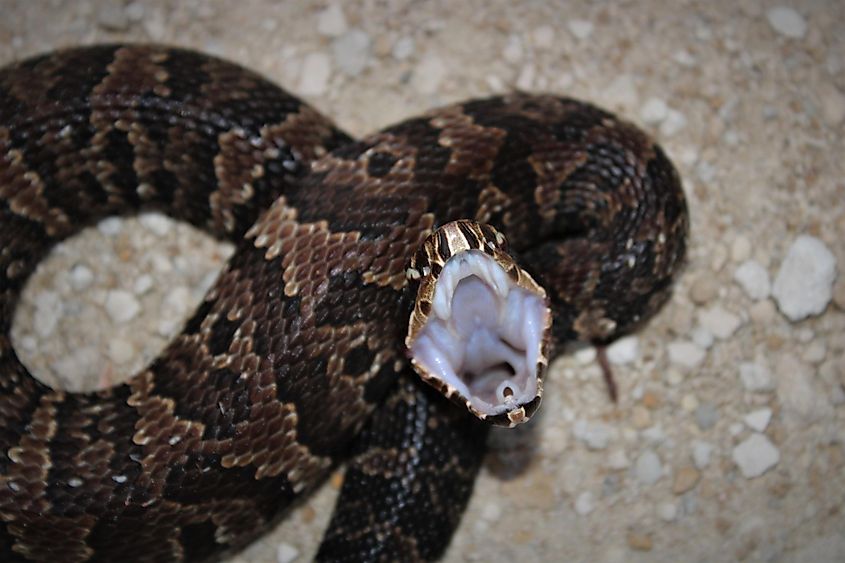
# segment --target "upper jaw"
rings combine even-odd
[[[542,379],[548,362],[551,316],[545,291],[505,253],[505,238],[491,227],[468,221],[447,223],[432,234],[413,258],[407,274],[410,281],[419,285],[405,343],[413,366],[422,379],[480,419],[497,425],[512,426],[528,420],[539,405],[542,394]]]

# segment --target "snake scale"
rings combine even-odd
[[[252,72],[210,56],[169,47],[108,45],[56,51],[0,69],[0,561],[208,560],[243,547],[275,521],[297,496],[313,488],[340,459],[350,459],[339,502],[317,558],[323,560],[434,559],[441,555],[468,499],[481,459],[487,426],[455,407],[413,374],[403,342],[421,273],[408,266],[416,250],[442,226],[457,219],[479,221],[498,244],[506,234],[513,257],[546,290],[553,320],[550,351],[571,340],[605,341],[632,328],[659,308],[683,259],[688,219],[679,177],[663,151],[638,129],[591,105],[566,98],[518,93],[448,105],[355,141],[306,104]],[[34,378],[16,356],[9,334],[18,295],[37,264],[55,244],[108,216],[132,214],[147,209],[159,210],[237,245],[233,257],[182,332],[153,363],[125,383],[93,394],[53,390]],[[452,243],[443,236],[440,253]]]

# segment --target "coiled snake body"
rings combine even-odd
[[[55,52],[0,69],[0,560],[201,560],[241,547],[256,537],[299,494],[313,487],[340,457],[352,455],[340,501],[318,557],[335,560],[435,558],[443,551],[467,501],[480,459],[485,428],[415,379],[402,342],[413,303],[406,274],[413,253],[439,225],[464,218],[490,224],[507,235],[520,264],[548,291],[554,318],[553,341],[608,339],[630,328],[658,307],[684,254],[687,214],[678,176],[662,151],[639,130],[590,105],[558,97],[517,94],[450,105],[354,142],[309,106],[245,69],[202,54],[158,46],[102,46]],[[202,304],[163,354],[126,384],[95,393],[75,394],[51,389],[32,377],[16,356],[9,335],[15,304],[28,276],[53,245],[106,216],[139,212],[155,208],[237,244],[236,253]]]

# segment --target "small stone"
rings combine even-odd
[[[766,299],[771,294],[771,284],[768,272],[760,263],[753,260],[744,261],[734,272],[734,279],[751,299],[756,301]]]
[[[135,358],[135,350],[132,343],[120,338],[116,338],[109,341],[108,350],[108,354],[111,360],[118,364],[124,364]]]
[[[160,237],[166,236],[171,230],[173,226],[173,221],[163,214],[159,213],[145,213],[139,216],[139,223],[147,229]]]
[[[651,415],[646,408],[639,406],[635,406],[632,411],[631,422],[636,429],[641,430],[647,428],[651,425]]]
[[[570,32],[579,40],[583,40],[589,37],[593,30],[593,25],[590,21],[575,19],[567,22],[567,26]]]
[[[606,448],[612,436],[612,430],[607,424],[589,422],[582,419],[578,419],[573,426],[573,433],[576,439],[584,443],[590,450],[601,450]]]
[[[662,122],[667,116],[669,109],[664,100],[654,97],[650,97],[645,103],[641,109],[640,114],[641,118],[647,123],[654,124]]]
[[[140,310],[140,305],[134,296],[130,293],[124,290],[116,289],[118,290],[110,290],[107,294],[105,302],[105,308],[107,313],[112,320],[117,323],[126,323],[135,317]]]
[[[660,126],[660,132],[662,136],[669,137],[674,135],[683,129],[686,125],[687,121],[685,116],[680,111],[670,108],[669,108],[666,116]]]
[[[676,340],[668,344],[668,351],[670,362],[689,368],[693,368],[699,366],[703,361],[705,357],[705,351],[693,342],[682,340]]]
[[[585,346],[578,349],[573,355],[575,360],[581,365],[586,365],[591,364],[596,361],[597,353],[595,346]]]
[[[630,462],[624,450],[620,449],[617,449],[610,452],[607,457],[607,467],[614,470],[620,470],[628,468],[630,466]]]
[[[693,342],[701,348],[706,350],[712,347],[714,340],[714,335],[710,330],[702,326],[698,326],[692,330],[691,337]]]
[[[779,33],[787,37],[799,39],[805,36],[807,26],[803,17],[793,9],[788,7],[781,6],[770,9],[767,13],[767,19],[772,28]]]
[[[708,466],[710,462],[710,457],[713,450],[713,446],[707,442],[697,440],[693,442],[692,458],[695,466],[698,470],[702,470]]]
[[[718,419],[718,411],[715,406],[709,403],[702,403],[695,411],[695,417],[696,423],[700,430],[705,431],[715,426]]]
[[[738,422],[734,422],[729,425],[728,430],[729,434],[733,437],[739,436],[745,430],[742,424]]]
[[[605,95],[608,105],[621,109],[632,110],[638,103],[638,94],[636,85],[632,76],[627,74],[623,74],[616,77],[607,87],[605,91]]]
[[[782,313],[793,321],[798,321],[812,315],[817,315],[824,311],[832,297],[832,289],[836,276],[836,258],[821,240],[807,235],[800,235],[791,245],[775,279],[773,287],[773,294]]]
[[[104,219],[97,224],[97,228],[103,235],[110,236],[114,236],[121,232],[123,224],[123,220],[119,217],[109,217]]]
[[[104,2],[100,2],[96,10],[97,14],[97,22],[103,28],[109,31],[126,31],[129,27],[130,22],[128,17],[122,0],[112,0]]]
[[[534,84],[535,70],[534,64],[525,64],[523,67],[516,81],[517,88],[524,90],[531,90]]]
[[[736,315],[727,311],[718,305],[711,308],[701,311],[698,316],[700,323],[718,338],[724,340],[731,337],[741,324],[741,319]]]
[[[91,269],[84,264],[76,264],[71,269],[69,273],[69,283],[72,288],[77,291],[82,291],[90,286],[94,279],[94,275]]]
[[[393,46],[392,51],[392,56],[399,61],[407,59],[412,56],[415,50],[415,43],[413,38],[408,36],[403,36],[398,39]]]
[[[745,424],[750,428],[758,432],[764,432],[766,429],[771,419],[772,411],[770,408],[761,408],[763,409],[758,409],[747,414],[744,418]]]
[[[286,543],[280,543],[277,547],[276,558],[278,563],[291,563],[299,557],[300,553],[296,547]]]
[[[684,411],[688,412],[692,412],[697,408],[699,404],[698,400],[695,395],[689,394],[685,394],[681,400],[681,406]]]
[[[153,287],[154,283],[152,276],[145,274],[141,274],[135,281],[133,285],[133,292],[137,295],[141,295],[147,292]]]
[[[178,286],[171,289],[164,298],[162,302],[162,306],[168,317],[179,317],[185,315],[193,304],[190,290],[186,287],[182,286]]]
[[[627,535],[627,541],[629,546],[633,549],[639,551],[650,551],[653,547],[653,541],[650,535],[643,533],[629,532]]]
[[[700,478],[700,472],[695,467],[689,466],[685,466],[676,472],[673,483],[672,490],[675,495],[680,495],[689,491],[695,487]]]
[[[484,519],[492,522],[497,520],[501,517],[502,513],[502,509],[498,503],[492,502],[488,502],[482,509],[481,517]]]
[[[737,235],[734,239],[731,245],[731,258],[733,261],[738,263],[747,260],[750,256],[752,249],[752,244],[748,237],[741,235]]]
[[[333,51],[335,60],[339,68],[349,76],[355,76],[361,73],[368,63],[370,56],[371,39],[367,33],[359,29],[353,29],[344,34],[336,39],[333,44]]]
[[[521,62],[523,53],[522,43],[518,35],[511,35],[508,39],[507,43],[502,53],[504,59],[511,64],[515,64]]]
[[[765,435],[758,433],[754,433],[733,449],[732,456],[744,477],[749,479],[757,477],[763,474],[778,463],[780,458],[778,450]]]
[[[533,37],[535,46],[542,49],[547,49],[553,46],[554,44],[555,33],[553,28],[548,25],[543,25],[534,30]]]
[[[301,95],[310,96],[319,96],[325,93],[331,73],[331,60],[326,54],[319,52],[314,52],[305,56],[301,71],[298,89]]]
[[[446,77],[447,68],[443,61],[436,55],[430,54],[425,56],[416,67],[412,76],[411,86],[423,94],[434,94],[438,89],[442,80]]]
[[[642,397],[642,403],[646,408],[650,410],[654,410],[658,409],[662,405],[663,401],[660,395],[653,391],[649,390],[644,393]]]
[[[821,420],[830,415],[831,406],[827,396],[821,389],[817,380],[815,368],[805,363],[791,354],[783,354],[778,360],[776,365],[777,375],[777,395],[785,413],[796,416],[805,422],[810,423]]]
[[[347,30],[347,22],[340,4],[332,4],[320,12],[317,17],[317,30],[322,35],[330,37],[338,37],[344,34]]]
[[[823,340],[814,340],[807,345],[803,350],[801,356],[803,360],[812,364],[820,364],[825,360],[827,353],[827,348]]]
[[[659,423],[642,431],[641,434],[643,441],[651,445],[657,446],[666,441],[666,435]]]
[[[832,84],[824,83],[819,87],[818,91],[821,98],[821,104],[822,114],[826,122],[831,126],[838,126],[845,118],[845,95]]]
[[[52,291],[42,291],[37,294],[35,301],[35,312],[33,320],[33,328],[35,332],[39,337],[44,338],[48,337],[55,331],[60,315],[61,301],[58,294]]]
[[[755,324],[766,325],[774,321],[777,315],[776,307],[771,300],[764,300],[754,303],[750,308],[749,312],[751,319]]]
[[[574,506],[576,513],[583,516],[592,512],[595,508],[595,502],[592,493],[589,491],[585,491],[577,496]]]
[[[657,510],[657,514],[663,521],[667,522],[671,522],[675,520],[677,516],[677,507],[674,503],[666,502],[658,505]]]
[[[715,279],[712,275],[703,275],[696,278],[692,283],[690,290],[690,297],[695,304],[699,305],[704,305],[713,301],[718,293],[718,286]]]
[[[622,365],[631,363],[636,361],[639,355],[639,342],[637,336],[631,335],[617,339],[606,349],[607,358],[612,364]]]
[[[644,485],[651,485],[657,482],[662,477],[662,466],[659,457],[651,450],[646,450],[636,460],[634,469],[637,480]]]
[[[131,21],[136,22],[143,20],[144,16],[144,7],[143,2],[139,1],[134,1],[128,4],[125,11],[127,16]]]
[[[739,367],[739,374],[743,387],[750,392],[767,392],[774,389],[774,382],[770,371],[767,366],[752,362],[742,362]]]

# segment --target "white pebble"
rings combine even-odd
[[[665,119],[666,119],[669,109],[665,102],[661,98],[651,97],[645,103],[642,107],[640,113],[642,119],[647,123],[659,123]]]
[[[125,290],[109,290],[106,297],[105,306],[106,311],[112,320],[117,323],[124,323],[134,318],[140,310],[140,305],[133,295]]]
[[[788,318],[793,321],[801,320],[809,316],[819,314],[824,311],[832,297],[832,290],[836,275],[836,258],[821,240],[807,235],[801,235],[791,245],[775,279],[772,292],[780,310]]]
[[[583,40],[589,37],[593,30],[593,25],[590,21],[575,19],[567,22],[567,26],[570,32],[579,40]]]
[[[101,233],[107,236],[113,236],[118,234],[122,230],[123,220],[119,217],[109,217],[104,219],[98,223],[97,228]]]
[[[172,229],[174,222],[162,213],[145,213],[139,216],[139,222],[147,229],[156,235],[162,237],[168,234]]]
[[[163,300],[162,304],[167,316],[171,318],[184,315],[192,304],[191,292],[187,287],[181,286],[177,286],[169,291]]]
[[[612,428],[605,424],[596,422],[589,422],[582,419],[578,419],[573,426],[573,434],[576,439],[584,443],[589,449],[596,450],[601,450],[606,448],[613,434]]]
[[[277,551],[276,555],[277,563],[291,563],[299,558],[300,552],[296,547],[286,543],[280,543],[277,547]]]
[[[423,94],[434,94],[438,89],[447,72],[447,67],[440,57],[436,55],[430,54],[425,56],[415,68],[411,82],[411,87]]]
[[[668,137],[674,135],[683,129],[687,123],[686,118],[682,113],[675,109],[669,108],[665,118],[661,123],[660,130],[661,135]]]
[[[707,350],[711,348],[714,342],[714,335],[710,330],[702,326],[697,326],[692,330],[691,335],[692,341],[702,349]]]
[[[124,364],[135,358],[135,350],[131,342],[129,342],[121,338],[116,338],[109,341],[108,350],[108,354],[111,360],[118,364]]]
[[[371,40],[369,35],[365,32],[359,29],[353,29],[344,34],[336,39],[333,44],[333,51],[335,60],[338,66],[342,71],[351,76],[357,76],[366,66],[370,57],[370,52]]]
[[[126,10],[126,14],[128,18],[132,21],[136,22],[142,20],[144,16],[144,6],[142,1],[134,1],[127,5]]]
[[[729,435],[735,437],[742,433],[744,428],[742,424],[738,422],[734,422],[729,425],[728,430]]]
[[[666,440],[666,435],[661,426],[658,424],[645,429],[641,433],[642,439],[650,445],[658,445],[662,443]]]
[[[533,34],[534,44],[539,48],[546,49],[553,46],[555,34],[554,29],[548,25],[543,25],[534,30]]]
[[[739,367],[739,374],[743,387],[750,392],[767,392],[774,389],[774,382],[771,373],[767,367],[758,363],[750,362],[742,362]]]
[[[677,506],[673,503],[669,502],[665,502],[658,505],[657,510],[657,514],[663,521],[667,522],[671,522],[675,520],[677,516]]]
[[[593,495],[590,491],[585,491],[578,495],[574,504],[575,511],[580,515],[586,515],[592,512],[595,508],[595,503]]]
[[[760,263],[754,260],[747,260],[740,265],[734,273],[734,279],[748,296],[755,301],[765,299],[771,294],[771,284],[768,272]]]
[[[673,56],[673,60],[679,64],[686,67],[691,67],[696,65],[697,60],[688,50],[683,49],[676,52]]]
[[[398,60],[404,60],[410,57],[415,52],[415,43],[413,38],[408,36],[403,36],[396,41],[392,49],[392,56]]]
[[[534,84],[535,69],[533,64],[526,64],[522,69],[516,81],[517,88],[524,90],[531,90]]]
[[[591,364],[596,360],[597,354],[596,348],[593,346],[584,346],[576,351],[573,355],[574,358],[579,364],[584,365]]]
[[[502,510],[500,505],[494,502],[489,502],[483,506],[482,511],[481,517],[486,520],[491,521],[495,521],[499,519],[502,514]]]
[[[635,471],[636,477],[642,484],[651,485],[655,483],[661,478],[663,469],[659,457],[651,450],[646,450],[638,457],[635,463]]]
[[[87,266],[83,264],[76,264],[71,269],[68,277],[70,286],[77,291],[82,291],[90,286],[94,279],[94,275],[91,269]]]
[[[331,73],[331,60],[326,54],[319,52],[310,53],[305,57],[301,71],[299,85],[298,89],[301,94],[307,96],[318,96],[325,93]]]
[[[608,360],[613,364],[622,365],[631,363],[637,360],[639,356],[639,342],[637,336],[631,335],[617,339],[606,350]]]
[[[146,274],[141,274],[136,279],[133,285],[133,292],[137,295],[141,295],[145,293],[151,289],[154,283],[153,279],[150,275]]]
[[[685,367],[692,368],[699,366],[703,361],[705,357],[705,351],[693,342],[682,340],[676,340],[668,344],[668,354],[671,362]]]
[[[748,237],[741,235],[737,235],[734,239],[731,245],[731,259],[735,262],[742,262],[748,259],[752,250],[752,244]]]
[[[821,105],[822,113],[829,126],[838,126],[845,118],[845,95],[833,85],[825,83],[818,88],[818,93],[821,99]]]
[[[97,21],[102,28],[111,31],[126,31],[129,27],[129,19],[124,8],[123,0],[110,0],[112,1],[100,2],[96,11]]]
[[[787,37],[794,38],[803,38],[806,32],[807,25],[803,17],[793,9],[788,7],[780,6],[770,9],[767,13],[767,18],[772,28],[779,33]]]
[[[607,465],[610,469],[619,470],[628,468],[630,466],[630,462],[624,450],[622,449],[617,449],[610,452],[607,457]]]
[[[736,315],[724,309],[721,306],[717,305],[708,309],[700,311],[698,315],[698,319],[702,326],[706,328],[717,338],[724,340],[729,338],[734,334],[741,324],[741,319]]]
[[[765,435],[758,433],[754,433],[733,449],[732,456],[744,477],[749,479],[760,476],[779,462],[780,455],[778,450]]]
[[[830,415],[831,406],[827,394],[822,391],[817,380],[815,368],[789,354],[780,357],[776,367],[777,373],[777,396],[785,412],[798,417],[802,421],[810,423],[823,419]]]
[[[347,30],[347,22],[340,4],[332,4],[320,12],[317,17],[317,30],[322,35],[330,37],[338,37],[344,34]]]
[[[523,54],[522,42],[517,35],[511,35],[508,39],[505,47],[502,52],[503,58],[508,62],[514,64],[521,62]]]
[[[52,334],[56,328],[60,314],[61,302],[58,294],[51,291],[42,291],[37,294],[35,301],[35,312],[33,320],[33,327],[37,335],[43,338]]]
[[[702,470],[709,465],[711,454],[713,450],[713,446],[707,442],[696,440],[693,444],[692,456],[693,462],[697,469]]]
[[[758,432],[764,432],[768,426],[772,415],[772,410],[769,408],[762,408],[751,412],[744,416],[744,423],[750,428]]]
[[[638,103],[639,98],[636,85],[631,75],[625,74],[621,74],[615,78],[606,88],[604,94],[608,104],[615,107],[630,110],[634,108]]]

